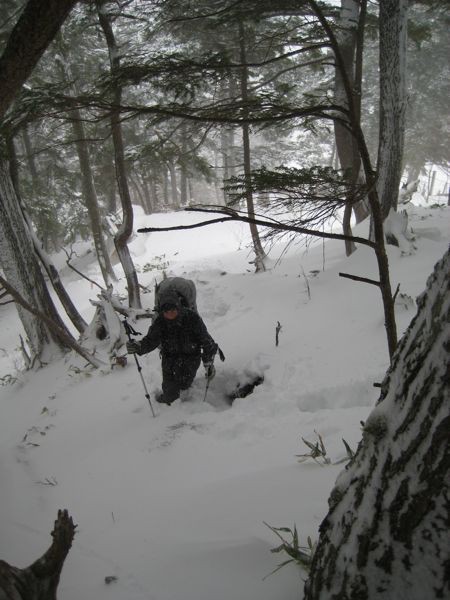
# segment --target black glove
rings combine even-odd
[[[205,370],[205,376],[208,381],[211,381],[214,377],[216,373],[216,371],[213,363],[206,363],[204,364]]]
[[[141,348],[141,343],[137,341],[133,340],[131,340],[126,343],[127,353],[130,354],[140,354]]]

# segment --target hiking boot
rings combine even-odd
[[[174,402],[167,399],[162,391],[155,393],[155,401],[161,404],[165,404],[169,406]]]

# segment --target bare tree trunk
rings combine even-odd
[[[29,172],[30,173],[33,187],[34,190],[38,189],[39,183],[39,178],[35,160],[34,161],[34,157],[33,150],[29,134],[27,125],[25,125],[22,130],[22,138],[24,143],[25,151],[26,158]]]
[[[103,173],[102,181],[104,182],[103,193],[106,197],[107,205],[107,213],[115,214],[117,210],[117,200],[116,196],[115,175],[115,171],[113,163],[108,160],[102,169]]]
[[[234,157],[233,136],[234,132],[233,128],[228,125],[224,124],[220,127],[220,153],[221,159],[220,164],[222,171],[221,178],[224,187],[229,178],[235,174],[233,170],[235,160]],[[228,77],[224,79],[221,88],[221,94],[225,98],[237,92],[235,88],[236,86],[235,79],[232,73],[228,73]],[[223,193],[223,203],[227,205],[229,198],[227,191],[224,188]]]
[[[390,280],[389,265],[385,244],[382,211],[376,187],[376,178],[363,132],[361,128],[358,113],[358,108],[354,102],[351,83],[347,76],[345,64],[342,58],[339,45],[335,35],[316,0],[308,0],[312,9],[317,16],[328,37],[335,56],[336,62],[342,76],[347,98],[350,124],[356,141],[364,173],[367,189],[367,196],[372,218],[373,234],[379,277],[379,286],[382,298],[389,354],[391,361],[397,346],[397,330],[395,317],[394,302]]]
[[[338,24],[339,29],[336,37],[340,50],[347,77],[353,92],[355,84],[355,53],[359,18],[360,4],[358,0],[341,0],[341,5],[340,16]],[[356,164],[354,153],[354,139],[351,130],[350,122],[347,120],[346,124],[336,120],[334,124],[336,147],[342,170],[348,171],[349,175],[352,180],[356,180],[358,173],[352,172],[355,166],[359,169],[359,164]],[[348,101],[342,72],[340,68],[336,67],[335,72],[335,89],[334,94],[336,103],[344,107],[348,108]],[[355,97],[353,93],[353,101],[355,101]]]
[[[180,179],[180,204],[182,207],[187,206],[188,202],[188,179],[187,170],[183,167],[181,168]]]
[[[52,285],[64,309],[78,332],[83,333],[87,325],[72,301],[60,278],[58,271],[50,258],[42,247],[34,230],[32,222],[20,196],[19,187],[19,178],[14,143],[13,139],[8,139],[8,152],[10,160],[10,171],[12,184],[16,194],[17,201],[23,217],[24,222],[28,230],[28,233],[36,254],[39,258],[42,266],[47,274]]]
[[[123,140],[119,109],[115,108],[111,113],[111,126],[114,148],[116,178],[123,211],[123,222],[119,228],[114,240],[116,248],[127,282],[129,301],[129,306],[135,308],[141,308],[139,285],[137,275],[127,244],[133,230],[133,209],[127,180],[126,171]],[[120,56],[109,16],[104,7],[106,3],[104,0],[97,0],[97,10],[100,24],[104,33],[108,48],[111,70],[114,74],[120,66]],[[121,100],[121,89],[119,85],[114,84],[114,107],[119,107]]]
[[[42,187],[36,163],[32,144],[29,133],[27,124],[25,124],[21,131],[21,135],[23,143],[28,171],[31,177],[31,182],[33,191],[33,195],[39,195]],[[43,230],[40,233],[43,246],[47,253],[53,245],[53,249],[58,249],[60,245],[57,235],[52,228],[50,232]],[[16,182],[13,175],[12,175],[13,184],[18,194],[19,187]],[[8,150],[10,166],[11,165],[12,153]],[[19,163],[17,163],[16,169],[19,174]],[[16,180],[19,181],[21,177],[17,177]],[[16,136],[13,140],[17,140]],[[9,142],[7,142],[13,144],[13,141]]]
[[[229,153],[228,142],[229,138],[228,133],[226,128],[223,124],[220,130],[220,149],[222,160],[222,179],[223,185],[228,180],[230,176],[229,163]],[[223,193],[224,204],[227,205],[228,199],[228,195],[225,189]]]
[[[160,202],[158,194],[158,189],[156,177],[153,171],[150,171],[148,177],[148,182],[150,194],[151,201],[153,209],[155,211],[159,205],[160,207]]]
[[[367,10],[367,0],[361,0],[358,24],[356,35],[355,67],[354,82],[353,91],[354,89],[354,99],[355,111],[359,124],[361,121],[362,84],[363,76],[364,35],[365,31]],[[369,216],[370,212],[367,200],[364,199],[353,205],[353,212],[357,223],[361,222]],[[361,171],[361,158],[357,140],[353,137],[354,161],[354,172],[358,171],[358,176],[355,180],[356,183],[365,181]]]
[[[16,24],[7,41],[0,59],[0,121],[6,112],[49,44],[55,36],[77,0],[28,0]],[[4,273],[8,279],[18,285],[32,304],[37,306],[54,319],[65,330],[49,295],[21,214],[5,162],[0,157],[0,255]],[[54,342],[59,350],[64,350],[66,345],[59,335],[55,334],[40,320],[17,308],[35,356],[42,357],[47,350],[49,355],[51,346]]]
[[[254,219],[255,215],[253,195],[251,181],[251,168],[249,126],[245,121],[242,125],[244,168],[244,172],[246,192],[247,212],[250,219]],[[246,110],[245,105],[248,100],[248,72],[247,65],[245,32],[243,22],[239,22],[239,29],[240,60],[242,67],[240,71],[241,75],[241,96],[244,106],[243,113],[245,117]],[[262,246],[257,227],[254,223],[250,223],[250,228],[255,256],[255,266],[256,272],[265,271],[264,260],[266,256]]]
[[[106,287],[113,281],[117,281],[106,246],[102,228],[100,211],[91,167],[89,152],[80,111],[75,109],[71,112],[72,126],[76,140],[76,147],[80,165],[83,194],[85,205],[88,211],[95,248],[97,257]]]
[[[135,173],[129,169],[127,175],[127,179],[129,183],[130,190],[130,194],[133,196],[134,202],[141,206],[145,213],[146,210],[146,203],[141,188],[139,184],[138,179]]]
[[[182,207],[187,206],[188,202],[188,171],[185,165],[188,150],[187,129],[186,124],[184,121],[181,128],[181,147],[183,160],[180,166],[180,204]]]
[[[0,119],[2,118],[23,84],[28,78],[49,44],[56,35],[67,16],[78,0],[28,0],[20,17],[9,37],[0,59]]]
[[[227,205],[222,194],[219,184],[221,177],[219,177],[219,173],[220,165],[221,161],[219,157],[220,153],[217,147],[214,150],[214,181],[215,199],[215,203],[219,205]]]
[[[170,177],[171,199],[171,204],[178,209],[179,205],[179,197],[177,183],[177,177],[176,173],[175,166],[173,159],[170,159],[168,163],[169,173]]]
[[[6,600],[56,600],[56,594],[64,562],[71,547],[74,538],[76,526],[66,510],[58,512],[58,516],[52,534],[53,542],[44,555],[28,567],[24,569],[20,569],[0,560],[0,598]]]
[[[162,171],[162,176],[163,180],[162,184],[163,190],[163,199],[164,207],[168,207],[169,205],[169,194],[168,187],[169,189],[168,182],[168,174],[166,166],[164,164]]]
[[[380,128],[377,169],[377,189],[382,208],[383,220],[387,217],[391,208],[396,210],[402,171],[406,106],[406,82],[405,78],[406,66],[407,20],[408,0],[380,0],[379,28],[380,44]]]
[[[362,52],[366,5],[367,0],[360,2],[356,0],[341,0],[341,13],[339,23],[339,32],[337,36],[343,63],[351,87],[356,117],[360,120],[362,65]],[[355,187],[360,177],[361,161],[356,141],[351,129],[351,124],[348,119],[347,124],[336,121],[334,123],[336,146],[340,164],[350,182],[351,191]],[[348,102],[343,75],[340,68],[336,67],[335,74],[335,97],[336,103],[347,108]],[[344,212],[343,227],[344,234],[348,236],[352,235],[350,222],[353,209],[352,192],[347,198],[347,205]],[[348,240],[345,244],[347,256],[352,254],[357,247]],[[362,215],[360,209],[354,211],[360,218]]]
[[[0,261],[7,281],[11,283],[30,304],[46,314],[64,330],[67,329],[58,314],[48,291],[34,251],[34,247],[22,215],[11,179],[8,167],[4,161],[0,160]],[[55,345],[61,351],[67,350],[67,344],[41,320],[34,317],[27,311],[18,306],[17,308],[33,354],[36,358],[46,360],[51,356]]]
[[[138,186],[142,193],[143,198],[144,210],[146,215],[152,214],[153,210],[153,203],[150,190],[146,176],[140,170],[136,175],[136,182]]]
[[[348,468],[339,476],[329,498],[330,511],[320,527],[320,536],[305,589],[305,600],[330,600],[340,598],[351,600],[419,600],[448,597],[450,593],[448,532],[450,524],[450,511],[448,500],[450,489],[450,399],[448,383],[450,324],[449,318],[450,252],[437,263],[427,283],[427,289],[418,301],[418,312],[402,339],[383,384],[380,400],[364,425],[363,437],[355,457]]]

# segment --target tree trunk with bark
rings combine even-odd
[[[76,4],[76,0],[28,0],[7,41],[0,59],[0,119],[2,119],[11,104],[46,49],[57,33],[72,8]],[[31,304],[51,317],[65,330],[50,297],[34,253],[32,244],[22,217],[11,181],[7,164],[0,158],[0,253],[3,270],[6,277],[17,286]],[[53,333],[43,321],[18,306],[19,314],[29,339],[32,350],[38,358],[50,353],[51,346],[55,344],[60,350],[64,350],[67,346],[60,336]]]
[[[2,118],[22,86],[28,78],[49,44],[53,40],[70,11],[78,0],[28,0],[13,30],[10,35],[0,59],[0,119]]]
[[[27,125],[25,125],[22,130],[22,137],[24,145],[27,164],[28,168],[31,178],[33,189],[39,189],[39,178],[35,160],[31,141]]]
[[[448,501],[450,493],[450,395],[449,391],[450,337],[450,251],[437,264],[427,283],[426,291],[418,298],[418,313],[400,342],[392,364],[382,384],[381,398],[364,425],[362,441],[352,462],[339,476],[329,498],[329,513],[321,524],[319,542],[313,558],[310,575],[305,587],[305,600],[397,600],[401,599],[418,600],[449,597],[450,591],[448,534],[450,526],[450,509]]]
[[[16,159],[15,149],[13,139],[8,139],[8,151],[10,166],[11,181],[15,192],[17,201],[29,236],[34,248],[36,255],[39,259],[41,265],[45,271],[66,313],[77,330],[82,333],[87,325],[75,306],[61,280],[57,269],[38,238],[29,215],[20,196],[19,183],[18,163]]]
[[[250,219],[254,219],[255,215],[254,202],[251,181],[251,152],[250,147],[249,124],[244,122],[242,125],[243,147],[244,167],[244,173],[246,192],[247,212]],[[248,101],[248,76],[245,33],[244,26],[241,21],[239,25],[239,34],[240,60],[242,67],[240,71],[241,97],[243,104],[243,115],[245,118],[247,110],[245,106]],[[266,255],[262,246],[259,234],[257,227],[254,223],[250,223],[250,229],[255,257],[255,268],[257,272],[265,271],[265,267],[264,262]]]
[[[163,201],[163,205],[165,208],[169,207],[169,183],[168,172],[166,166],[167,165],[163,165],[162,170],[162,181]]]
[[[390,280],[389,265],[385,244],[382,210],[376,187],[376,174],[373,168],[366,142],[360,123],[358,108],[354,101],[351,82],[348,78],[345,63],[342,57],[339,44],[333,30],[316,0],[307,0],[319,20],[327,35],[334,53],[337,67],[342,75],[348,106],[349,122],[356,142],[364,173],[367,190],[367,198],[372,217],[371,225],[373,229],[371,237],[375,243],[375,252],[378,266],[379,280],[378,284],[381,292],[384,312],[385,328],[387,336],[389,355],[391,360],[396,349],[398,340],[393,297]]]
[[[355,93],[355,54],[359,19],[360,5],[359,0],[341,0],[340,17],[338,23],[339,30],[336,35],[347,77],[353,92],[353,102],[357,100]],[[359,170],[360,163],[359,154],[354,152],[354,138],[352,134],[349,120],[345,124],[339,121],[334,121],[334,127],[337,152],[342,169],[349,172],[351,178],[356,180]],[[335,86],[334,93],[336,104],[348,108],[348,102],[341,69],[336,67],[335,72]],[[355,166],[357,171],[353,173]]]
[[[173,207],[178,208],[180,207],[179,196],[178,191],[177,176],[174,159],[170,159],[168,162],[168,166],[170,178],[171,199],[171,203]]]
[[[339,44],[342,60],[351,89],[355,116],[360,122],[360,114],[362,87],[362,53],[364,37],[364,30],[367,0],[360,2],[356,0],[342,0],[339,24],[339,32],[336,37]],[[354,189],[360,179],[361,159],[356,139],[352,133],[350,118],[346,124],[339,121],[334,121],[336,148],[341,167],[345,172],[350,184],[350,190]],[[358,222],[369,214],[360,206],[356,206],[352,200],[352,192],[347,198],[347,205],[344,212],[343,227],[345,235],[352,236],[350,222],[353,209]],[[342,70],[337,66],[335,70],[335,99],[336,103],[347,108],[349,104]],[[346,255],[352,254],[356,248],[351,242],[346,242]]]
[[[115,214],[117,210],[116,185],[115,184],[115,171],[113,162],[106,157],[101,169],[101,172],[99,176],[103,184],[102,187],[103,195],[106,200],[107,213],[111,214]],[[109,152],[107,156],[110,156]]]
[[[181,127],[181,153],[182,157],[180,162],[179,160],[180,172],[180,206],[183,207],[187,206],[189,199],[188,195],[189,187],[188,185],[190,173],[186,165],[189,150],[188,139],[188,134],[187,125],[184,120]]]
[[[25,298],[28,303],[40,311],[46,314],[64,330],[67,329],[58,314],[51,298],[48,292],[44,278],[40,269],[29,232],[20,209],[19,204],[10,176],[8,165],[0,159],[0,262],[4,272],[6,280]],[[56,348],[63,352],[68,347],[61,338],[41,320],[17,305],[18,312],[27,336],[33,356],[38,359],[48,360]]]
[[[392,207],[396,211],[402,171],[406,106],[407,99],[406,90],[406,57],[408,0],[380,0],[379,24],[380,46],[380,130],[377,169],[377,189],[382,209],[383,220],[387,217]]]
[[[149,169],[148,175],[143,175],[143,177],[146,177],[146,181],[149,189],[152,208],[152,212],[156,211],[160,204],[160,200],[158,192],[157,179],[156,175],[154,171]]]
[[[29,341],[34,356],[40,359],[48,359],[56,348],[63,351],[69,346],[63,336],[71,337],[56,310],[47,289],[35,255],[32,242],[17,200],[10,176],[8,167],[4,160],[0,159],[0,253],[3,270],[7,280],[2,281],[3,286],[14,284],[13,292],[18,291],[35,311],[40,311],[57,324],[58,332],[53,331],[46,322],[27,310],[22,306],[18,306],[18,311]],[[0,59],[0,120],[6,112],[49,44],[54,38],[71,9],[76,4],[76,0],[28,0],[18,20],[9,37]]]
[[[21,569],[10,565],[4,561],[0,559],[0,600],[56,600],[56,594],[64,562],[72,545],[75,534],[76,526],[66,510],[60,510],[52,532],[53,541],[50,547],[42,556],[27,568]]]
[[[116,177],[123,213],[122,221],[114,240],[116,249],[126,277],[130,307],[141,308],[139,285],[136,271],[127,244],[133,230],[133,211],[126,171],[124,146],[119,108],[121,101],[122,91],[119,84],[115,82],[114,87],[113,108],[111,112],[111,129],[113,139]],[[109,54],[111,73],[114,74],[120,67],[120,55],[109,16],[105,8],[105,0],[97,0],[97,10],[100,24],[106,39]]]
[[[106,246],[102,227],[100,210],[92,172],[88,145],[86,139],[81,113],[78,109],[74,109],[71,113],[71,121],[73,130],[76,140],[76,148],[80,165],[80,169],[84,203],[88,212],[96,253],[101,272],[106,286],[112,281],[117,281]]]
[[[153,200],[151,195],[151,191],[149,186],[146,173],[141,168],[138,173],[137,177],[139,178],[140,184],[142,188],[145,204],[145,214],[152,214],[153,210]]]

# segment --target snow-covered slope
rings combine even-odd
[[[380,294],[376,287],[339,278],[339,271],[377,278],[374,253],[363,247],[347,260],[341,242],[318,243],[308,248],[293,245],[279,262],[283,247],[273,248],[269,272],[253,275],[245,225],[226,225],[173,233],[137,234],[130,248],[140,272],[140,282],[152,289],[155,278],[161,278],[160,266],[170,274],[192,278],[197,285],[199,311],[225,355],[204,403],[205,380],[200,370],[188,402],[156,407],[153,419],[134,362],[108,373],[81,371],[78,358],[71,356],[35,373],[16,374],[13,363],[21,363],[17,351],[19,326],[12,305],[1,309],[0,376],[15,375],[17,383],[0,387],[0,558],[18,566],[27,566],[45,550],[58,508],[67,508],[80,527],[64,567],[58,595],[63,600],[274,600],[293,600],[301,597],[302,582],[298,570],[291,565],[263,580],[286,556],[269,552],[279,542],[265,525],[297,527],[302,540],[317,538],[317,527],[327,511],[327,497],[343,464],[323,467],[312,461],[299,463],[295,455],[308,451],[300,436],[315,442],[320,433],[333,463],[346,456],[342,437],[354,448],[360,437],[360,426],[379,395],[373,384],[382,380],[389,361]],[[415,255],[402,256],[398,248],[389,247],[392,284],[401,286],[397,314],[400,334],[415,314],[414,299],[424,288],[427,277],[447,247],[450,209],[408,206],[413,228],[418,232]],[[266,379],[250,396],[236,400],[230,409],[223,401],[223,390],[257,373]],[[88,300],[97,293],[89,283],[67,274],[68,289],[88,319],[94,311]],[[186,223],[194,218],[184,213],[145,216],[138,214],[136,227]],[[158,354],[154,353],[141,358],[144,376],[152,395],[161,383]],[[279,347],[274,346],[277,321],[282,325]],[[153,308],[152,292],[142,295],[145,306]],[[94,264],[86,267],[89,277],[99,277]],[[134,326],[144,334],[148,325],[140,321]],[[111,575],[118,579],[108,585],[103,580]],[[366,234],[364,223],[357,235]]]

